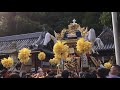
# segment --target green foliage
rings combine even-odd
[[[94,28],[97,36],[98,35],[102,32],[103,25],[102,27],[101,23],[99,23],[99,18],[102,12],[85,12],[82,18],[82,26],[87,26],[90,30],[90,28]]]
[[[4,33],[4,35],[2,31],[0,36],[7,35],[19,34],[26,33],[38,32],[43,31],[43,27],[52,34],[54,34],[53,30],[60,31],[64,28],[68,28],[68,24],[70,24],[75,17],[77,23],[79,23],[82,27],[86,27],[93,28],[96,30],[96,34],[99,35],[101,32],[104,25],[109,26],[111,26],[111,17],[109,12],[8,12],[10,13],[0,14],[3,15],[7,18],[8,22],[7,32]]]
[[[112,21],[111,12],[103,12],[100,17],[100,23],[105,26],[112,27]]]
[[[36,29],[37,28],[41,29],[41,27],[40,22],[30,20],[29,18],[20,16],[16,16],[15,18],[16,24],[16,29],[17,33],[23,33],[34,32]],[[39,29],[37,29],[37,30],[38,30]]]
[[[8,22],[6,18],[5,17],[1,17],[0,20],[0,31],[7,32],[8,28],[7,30],[7,24]]]

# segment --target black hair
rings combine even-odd
[[[2,75],[6,73],[8,70],[5,68],[4,68],[1,73]]]
[[[18,70],[20,69],[22,64],[20,62],[14,67]]]
[[[88,72],[87,72],[83,73],[84,74],[80,77],[83,78],[91,78],[91,74]]]
[[[97,70],[99,71],[97,73],[100,78],[106,78],[106,77],[109,73],[110,70],[105,68],[101,68]]]
[[[27,76],[24,78],[31,78],[33,77],[29,74],[24,75]]]
[[[62,78],[68,78],[70,74],[68,71],[69,70],[64,70],[62,73]]]
[[[84,72],[82,76],[80,77],[83,78],[97,78],[97,75],[95,73],[91,72]]]
[[[27,73],[26,72],[22,72],[22,78],[26,78],[25,77]]]
[[[50,71],[51,73],[51,70],[47,70],[47,75]]]
[[[11,78],[20,78],[19,74],[15,73],[13,73],[8,77]]]
[[[58,29],[57,29],[53,31],[57,32],[55,33],[60,33],[62,31]]]
[[[53,76],[47,76],[44,78],[56,78]]]
[[[118,69],[119,73],[120,71],[120,66],[118,65],[113,65],[114,67]]]
[[[51,70],[48,74],[48,76],[55,76],[55,73],[52,71]]]
[[[90,72],[91,78],[97,78],[97,76],[95,72],[91,72],[91,74]]]

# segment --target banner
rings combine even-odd
[[[89,67],[88,62],[88,60],[86,54],[82,54],[84,55],[81,55],[81,67]]]
[[[74,53],[74,48],[69,48],[69,52],[71,53]]]

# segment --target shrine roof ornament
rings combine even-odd
[[[73,25],[77,23],[75,23],[76,21],[74,18],[73,20]]]
[[[71,20],[73,21],[73,22],[69,24],[67,30],[66,28],[62,28],[64,29],[60,32],[62,33],[58,33],[54,32],[55,34],[55,36],[57,39],[58,40],[64,39],[63,38],[66,32],[68,35],[68,36],[74,37],[73,36],[75,37],[76,35],[75,36],[76,30],[78,33],[78,31],[82,34],[83,38],[88,31],[88,28],[82,27],[81,28],[80,24],[76,23],[76,19]]]
[[[81,26],[80,25],[76,23],[76,19],[73,19],[73,23],[71,23],[68,25],[68,29],[77,29]]]

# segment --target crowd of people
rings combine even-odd
[[[112,69],[100,68],[100,67],[96,69],[86,69],[79,72],[75,70],[67,70],[69,69],[64,70],[60,73],[58,73],[51,69],[48,69],[45,73],[40,67],[37,72],[22,72],[21,76],[20,73],[21,72],[13,72],[9,71],[6,69],[3,70],[0,75],[0,78],[120,78],[120,66],[118,65],[114,65],[110,68]]]

